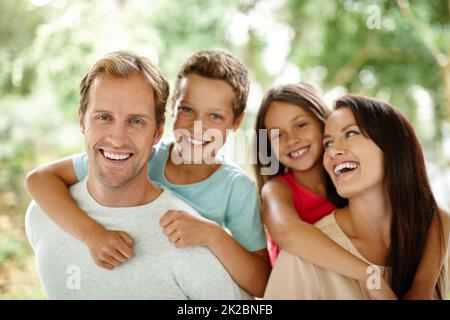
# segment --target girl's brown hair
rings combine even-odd
[[[330,113],[330,109],[326,105],[317,92],[310,84],[303,83],[297,84],[290,84],[278,86],[268,90],[261,103],[256,118],[256,160],[256,164],[254,168],[257,179],[258,186],[260,191],[264,184],[273,177],[286,173],[288,169],[282,164],[277,159],[271,148],[270,141],[268,135],[261,135],[262,130],[267,129],[264,124],[265,117],[271,104],[276,101],[282,101],[291,103],[299,106],[309,112],[319,121],[322,131],[324,127],[325,120]],[[323,170],[326,181],[327,198],[337,206],[341,207],[346,205],[347,201],[339,196],[328,174]],[[261,175],[261,169],[269,165],[263,164],[261,160],[267,158],[266,152],[270,152],[270,162],[275,161],[279,163],[278,171],[272,175]],[[261,148],[261,146],[266,146],[266,148]]]

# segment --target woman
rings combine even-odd
[[[349,205],[320,220],[314,225],[345,249],[375,266],[367,271],[374,274],[373,281],[364,284],[330,271],[312,265],[283,251],[280,255],[268,283],[265,299],[368,299],[368,290],[376,288],[380,282],[377,276],[382,276],[387,280],[397,297],[402,298],[410,289],[428,238],[428,230],[432,224],[436,224],[439,236],[430,237],[434,240],[426,245],[438,245],[437,250],[424,250],[437,255],[429,268],[439,268],[437,283],[432,297],[443,299],[446,295],[446,267],[441,267],[447,252],[449,218],[438,209],[428,181],[422,152],[414,131],[406,118],[399,112],[386,103],[370,98],[358,96],[345,96],[337,101],[335,111],[327,118],[323,143],[325,152],[323,162],[340,196],[349,199]]]

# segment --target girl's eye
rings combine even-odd
[[[281,133],[277,132],[274,132],[270,134],[270,140],[276,140],[280,138],[281,137]]]
[[[355,135],[357,135],[360,133],[354,130],[350,130],[346,132],[345,135],[346,138],[349,138]]]
[[[303,128],[307,126],[307,123],[300,123],[297,125],[299,128]]]
[[[329,141],[325,141],[323,142],[323,146],[325,150],[332,146],[332,141],[328,140]]]

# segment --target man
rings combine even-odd
[[[168,210],[186,210],[197,214],[192,208],[177,198],[169,191],[158,187],[147,179],[147,163],[153,146],[162,136],[165,106],[169,90],[167,82],[158,68],[146,59],[129,52],[117,52],[108,55],[96,63],[81,81],[80,92],[79,123],[83,134],[89,159],[89,173],[87,178],[72,186],[70,192],[80,208],[106,228],[112,230],[125,230],[117,235],[130,244],[131,240],[127,233],[133,236],[135,257],[118,267],[114,262],[127,256],[126,246],[111,255],[111,266],[106,262],[101,269],[90,257],[88,248],[61,229],[32,201],[26,215],[26,229],[29,240],[35,251],[38,272],[48,298],[53,299],[239,299],[248,297],[235,283],[215,256],[204,247],[180,249],[172,245],[164,234],[159,224],[160,217]]]

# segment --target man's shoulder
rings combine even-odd
[[[200,216],[200,214],[192,207],[186,202],[180,198],[173,192],[170,190],[166,188],[162,187],[163,188],[163,192],[160,196],[156,201],[158,201],[156,204],[160,206],[162,210],[161,209],[162,214],[166,212],[168,210],[180,210],[188,212],[193,214],[194,215]]]

